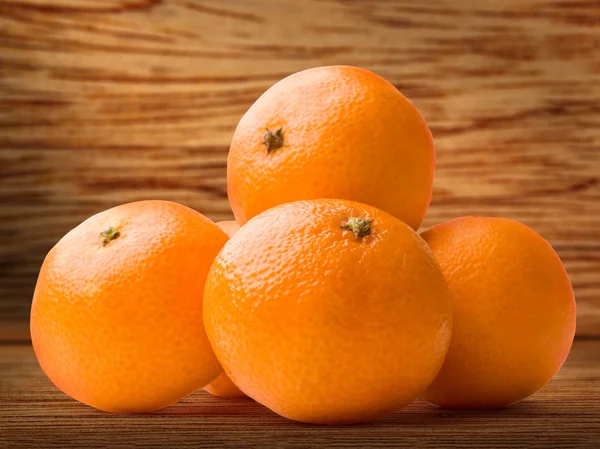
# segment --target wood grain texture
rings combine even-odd
[[[225,163],[229,141],[239,118],[266,88],[292,72],[319,65],[350,64],[369,68],[389,79],[421,109],[430,124],[436,140],[438,160],[433,202],[424,226],[467,214],[498,215],[523,221],[538,231],[555,246],[571,275],[578,302],[578,335],[600,335],[600,6],[597,0],[469,0],[417,2],[409,0],[344,1],[340,0],[283,1],[101,0],[0,0],[0,239],[0,320],[17,324],[16,338],[27,337],[26,323],[37,272],[45,254],[62,235],[91,214],[123,202],[152,198],[174,200],[193,207],[216,220],[232,218],[226,199]]]
[[[564,367],[549,385],[527,400],[503,410],[471,412],[443,410],[418,401],[398,413],[371,423],[348,426],[320,426],[300,424],[282,418],[249,399],[220,399],[200,390],[175,406],[147,415],[113,415],[101,412],[70,399],[54,387],[40,369],[29,345],[0,346],[0,447],[143,447],[190,447],[221,448],[257,447],[304,448],[323,446],[345,448],[387,447],[392,448],[512,448],[529,447],[594,449],[600,447],[600,341],[576,341]]]

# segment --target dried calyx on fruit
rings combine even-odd
[[[102,237],[101,241],[102,245],[103,246],[107,245],[110,241],[117,239],[120,235],[120,232],[115,228],[111,226],[105,230],[101,232],[101,237]]]
[[[357,239],[365,236],[371,234],[371,224],[373,221],[373,219],[368,219],[357,217],[350,217],[343,222],[341,226],[342,229],[352,231]]]
[[[274,150],[281,148],[285,145],[283,135],[282,128],[280,128],[275,131],[271,131],[267,129],[263,137],[263,142],[267,149],[267,153],[270,154]]]

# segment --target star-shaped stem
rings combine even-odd
[[[101,241],[103,247],[113,240],[117,239],[120,235],[120,232],[112,226],[101,232]]]
[[[280,128],[274,132],[267,129],[263,137],[264,141],[263,142],[267,149],[269,155],[272,151],[280,148],[284,146],[285,144],[283,136],[282,128]]]
[[[373,221],[373,219],[368,219],[356,217],[351,217],[342,223],[341,228],[345,230],[349,230],[353,232],[356,238],[357,239],[365,236],[371,234],[371,224]]]

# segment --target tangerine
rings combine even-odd
[[[79,401],[105,411],[128,413],[153,411],[170,405],[215,379],[222,370],[203,331],[202,302],[205,279],[214,258],[227,240],[226,234],[207,218],[187,207],[166,201],[142,201],[115,207],[93,216],[66,234],[47,255],[40,272],[34,295],[31,313],[31,335],[34,349],[42,369],[59,389]]]
[[[568,355],[575,334],[576,306],[570,280],[559,257],[548,242],[526,225],[503,218],[463,217],[435,226],[422,234],[438,261],[447,280],[452,297],[454,325],[450,349],[440,372],[422,398],[427,401],[444,407],[459,408],[500,408],[524,399],[543,387],[559,369]]]
[[[228,156],[227,169],[228,196],[237,221],[243,224],[257,214],[282,203],[321,198],[340,198],[369,204],[384,210],[417,229],[422,221],[430,203],[435,162],[435,150],[431,133],[423,117],[416,107],[389,82],[374,73],[364,69],[350,66],[330,66],[310,69],[289,76],[268,89],[251,107],[241,119],[235,131]]]
[[[213,264],[207,279],[204,300],[204,317],[207,334],[221,364],[232,380],[244,393],[283,416],[299,421],[324,424],[354,423],[378,418],[402,408],[422,392],[434,378],[442,364],[450,340],[451,328],[450,298],[441,271],[424,241],[405,223],[374,207],[345,200],[311,200],[284,204],[264,212],[248,222],[225,245]]]

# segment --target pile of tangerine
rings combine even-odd
[[[35,289],[31,317],[32,342],[41,367],[58,388],[81,402],[112,413],[149,412],[171,405],[200,388],[222,397],[247,395],[284,417],[305,422],[325,424],[353,423],[375,419],[397,411],[419,396],[429,403],[451,408],[499,408],[521,400],[543,387],[559,369],[570,351],[575,329],[575,302],[568,275],[551,245],[527,226],[504,218],[462,217],[416,234],[430,203],[435,162],[434,140],[422,115],[391,83],[369,71],[355,67],[334,66],[311,69],[289,76],[266,91],[243,116],[233,136],[227,167],[228,196],[237,222],[214,223],[188,207],[165,201],[143,201],[119,206],[90,217],[62,238],[46,257]]]

